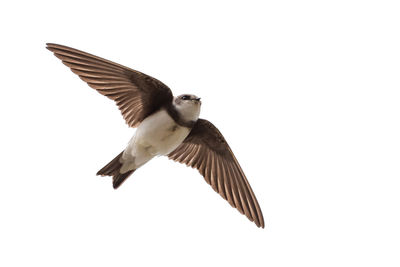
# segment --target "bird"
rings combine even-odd
[[[47,42],[46,47],[51,52],[92,88],[115,102],[129,127],[137,128],[135,133],[124,150],[96,173],[101,176],[111,176],[114,190],[120,187],[123,182],[139,168],[157,156],[166,156],[170,159],[198,170],[208,184],[233,207],[243,214],[258,227],[264,228],[264,219],[260,206],[244,173],[231,149],[220,131],[208,120],[199,118],[201,105],[201,98],[191,94],[185,94],[177,96],[173,96],[171,89],[163,83],[156,79],[143,73],[105,59],[67,46]]]

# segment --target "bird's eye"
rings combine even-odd
[[[189,96],[185,95],[180,98],[183,100],[188,100],[189,98]]]

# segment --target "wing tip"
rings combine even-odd
[[[56,46],[56,44],[54,43],[48,43],[50,42],[46,43],[46,48],[53,47],[51,46]]]
[[[52,52],[54,53],[56,48],[60,46],[59,45],[54,43],[46,43],[46,49],[47,49]]]
[[[259,212],[258,211],[256,217],[254,217],[254,221],[257,226],[258,227],[264,229],[265,227],[264,219],[262,213],[260,209]]]
[[[76,50],[76,49],[68,47],[69,46],[66,46],[54,43],[46,43],[46,48],[51,51],[54,52],[58,49],[65,50]]]
[[[262,217],[260,219],[259,217],[251,218],[248,217],[248,219],[253,222],[254,222],[255,225],[259,228],[260,228],[264,229],[265,227],[264,221]]]

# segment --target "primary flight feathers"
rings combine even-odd
[[[77,75],[91,87],[100,93],[115,101],[128,125],[131,127],[135,127],[145,118],[165,103],[172,101],[173,97],[171,90],[161,82],[147,75],[110,61],[72,48],[60,45],[48,43],[47,48]]]
[[[146,119],[160,124],[159,131],[169,131],[162,139],[141,137],[136,134],[126,149],[112,161],[99,171],[99,175],[108,175],[113,176],[114,188],[118,187],[127,177],[153,157],[157,155],[166,155],[171,159],[197,169],[214,190],[259,227],[265,227],[262,212],[255,196],[240,166],[225,139],[216,127],[209,121],[202,119],[198,119],[198,114],[189,119],[193,112],[200,109],[199,98],[189,95],[174,97],[170,89],[160,81],[147,75],[108,60],[65,46],[48,43],[47,48],[85,82],[100,93],[115,101],[128,125],[132,127],[138,127],[137,132],[145,132],[148,136],[152,136]],[[165,141],[166,136],[173,139]],[[142,145],[146,140],[148,147]]]
[[[259,227],[264,227],[264,222],[262,213],[260,207],[254,194],[240,166],[225,139],[216,127],[210,122],[203,119],[199,119],[190,133],[180,146],[168,155],[169,158],[197,169],[205,179],[208,184],[234,207],[244,214]]]

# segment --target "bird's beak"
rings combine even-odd
[[[200,101],[201,98],[196,98],[195,101]]]

